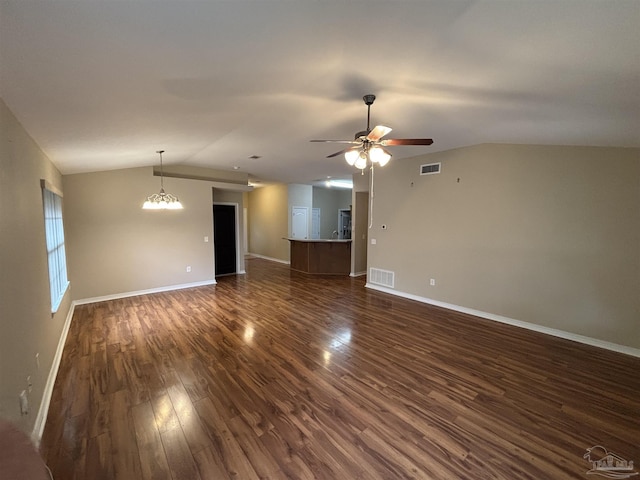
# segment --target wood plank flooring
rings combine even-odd
[[[53,394],[41,450],[56,480],[91,479],[253,480],[258,479],[585,479],[591,466],[583,457],[587,448],[599,444],[640,466],[640,359],[366,290],[363,278],[315,277],[291,271],[287,266],[260,259],[248,259],[246,276],[220,278],[217,285],[96,303],[76,307]]]

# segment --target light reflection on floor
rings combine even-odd
[[[324,365],[327,366],[329,365],[333,352],[339,350],[341,347],[348,346],[351,340],[352,333],[350,329],[343,329],[337,333],[334,337],[332,337],[329,343],[328,348],[324,350],[323,355]]]
[[[243,336],[243,339],[246,344],[252,344],[255,331],[253,324],[250,324],[246,326]]]

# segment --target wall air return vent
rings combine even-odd
[[[394,272],[375,268],[370,268],[369,276],[367,280],[369,283],[387,287],[394,288]]]
[[[439,174],[441,170],[441,163],[434,163],[430,164],[424,164],[420,166],[420,175],[426,175]]]

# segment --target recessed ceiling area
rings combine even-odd
[[[348,139],[366,127],[365,93],[377,95],[370,123],[393,127],[393,138],[434,138],[430,147],[391,147],[392,160],[486,142],[607,146],[640,146],[640,1],[430,1],[418,2],[322,1],[103,1],[99,2],[0,0],[0,96],[63,174],[155,165],[158,150],[165,150],[164,163],[248,172],[253,180],[303,183],[355,173],[341,157],[325,158],[336,150],[335,145],[309,143],[313,138]]]

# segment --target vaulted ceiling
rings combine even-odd
[[[367,125],[363,94],[375,93],[371,122],[393,127],[392,137],[432,137],[436,143],[429,147],[391,147],[395,162],[410,156],[485,142],[611,146],[640,146],[640,4],[637,0],[479,1],[341,1],[327,0],[205,1],[183,0],[56,1],[0,0],[0,95],[42,149],[64,174],[158,164],[157,149],[165,149],[165,163],[247,171],[255,180],[306,183],[328,176],[340,177],[354,172],[341,157],[325,159],[341,145],[309,143],[310,139],[350,139]]]

